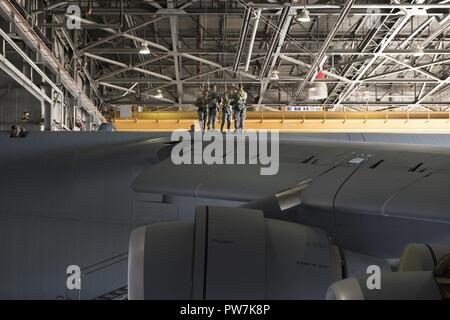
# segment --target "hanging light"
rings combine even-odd
[[[325,82],[314,82],[308,91],[308,99],[313,100],[322,100],[328,98],[328,88]],[[315,80],[321,80],[326,78],[326,75],[324,71],[320,70],[317,74],[315,78]]]
[[[308,99],[313,100],[322,100],[327,98],[328,96],[328,89],[326,83],[322,82],[316,82],[309,88],[308,93]]]
[[[155,98],[162,99],[164,97],[161,89],[158,89],[157,91],[157,95],[156,93]]]
[[[416,46],[415,47],[413,53],[414,56],[417,57],[421,57],[425,54],[424,49],[424,47],[420,45]]]
[[[305,8],[306,9],[303,9],[301,13],[297,15],[295,19],[299,22],[303,23],[307,23],[311,21],[310,14],[309,10]]]
[[[149,48],[147,44],[145,44],[141,46],[139,52],[140,54],[145,55],[149,55],[151,53]]]
[[[273,70],[271,74],[271,79],[274,80],[279,80],[279,71],[277,70]]]

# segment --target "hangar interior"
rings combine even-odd
[[[383,269],[417,270],[398,260],[404,247],[410,243],[428,243],[411,248],[405,256],[415,258],[427,253],[426,268],[450,252],[449,184],[450,106],[450,0],[68,0],[1,0],[0,7],[0,255],[11,258],[0,264],[0,299],[127,299],[129,284],[141,288],[140,269],[129,276],[129,239],[133,229],[159,222],[183,221],[165,233],[149,227],[132,234],[130,243],[145,241],[146,232],[158,235],[152,254],[168,265],[156,265],[144,282],[158,285],[132,296],[156,298],[222,298],[220,286],[250,284],[233,298],[324,298],[328,285],[345,273],[337,260],[347,258],[346,276],[354,275],[361,261],[379,263]],[[230,167],[222,172],[216,167],[176,167],[168,160],[174,144],[165,140],[174,129],[199,130],[196,101],[204,89],[216,85],[220,93],[242,85],[248,95],[246,129],[278,129],[282,136],[280,173],[272,178],[261,178],[251,166]],[[219,238],[224,236],[209,215],[215,215],[231,230],[236,223],[237,240],[245,239],[246,250],[256,242],[245,231],[252,227],[260,248],[248,255],[223,252],[219,241],[210,246],[227,257],[248,262],[249,269],[233,269],[236,274],[221,276],[222,256],[210,254],[209,292],[201,275],[202,252],[193,258],[188,253],[205,251],[193,237],[210,232]],[[287,248],[306,253],[307,259],[315,259],[335,272],[308,269],[307,261],[296,261],[295,267],[278,270],[273,258],[277,249],[282,257],[292,254]],[[286,212],[264,212],[277,199],[284,199],[284,190],[295,185],[286,195],[301,192],[303,199],[288,206],[290,222],[303,223],[287,227],[276,219]],[[83,267],[83,288],[75,291],[66,290],[66,266],[73,262]],[[426,283],[424,292],[409,290],[417,298],[441,297],[427,273],[410,282]],[[10,139],[10,131],[18,126],[26,131],[25,139]],[[267,280],[267,295],[258,292],[262,278]],[[329,297],[338,298],[341,288],[335,287]],[[107,123],[117,133],[101,132]],[[313,286],[316,279],[317,291],[300,291]],[[177,257],[184,260],[178,265],[172,263]],[[293,288],[295,281],[308,285]],[[407,288],[392,281],[394,288]],[[266,279],[264,260],[268,262]]]
[[[243,1],[239,0],[157,1],[66,1],[10,0],[1,3],[2,73],[2,89],[3,94],[0,123],[3,129],[20,120],[23,111],[29,111],[31,118],[28,125],[34,130],[91,130],[106,121],[114,121],[119,130],[152,131],[188,128],[196,118],[194,103],[203,88],[217,84],[219,92],[242,83],[248,95],[249,125],[256,128],[277,128],[287,130],[365,130],[407,130],[446,130],[450,117],[448,89],[450,82],[448,36],[450,26],[448,2],[439,0],[397,1]],[[310,93],[313,89],[321,90],[321,97]]]

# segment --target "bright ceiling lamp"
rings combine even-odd
[[[149,55],[151,53],[149,48],[147,44],[145,44],[141,46],[139,50],[139,53],[143,55]]]
[[[304,0],[304,8],[301,12],[296,15],[295,20],[296,20],[301,23],[307,23],[311,21],[309,9],[308,11],[307,6],[307,0]],[[293,1],[296,3],[299,1],[297,0],[298,1]]]
[[[271,79],[274,80],[279,80],[279,71],[277,70],[273,70],[271,74]]]
[[[157,91],[157,95],[156,93],[155,98],[162,99],[164,97],[161,89],[158,89]]]
[[[317,82],[312,85],[312,86],[308,91],[308,99],[313,100],[322,100],[327,98],[328,96],[328,89],[326,83],[321,82]]]
[[[418,6],[425,3],[425,0],[416,0],[415,3],[416,7],[410,8],[408,8],[405,10],[407,14],[411,15],[412,16],[428,16],[428,14],[427,9]]]
[[[420,45],[418,45],[414,47],[413,54],[416,57],[421,57],[425,54],[424,49],[424,47]]]
[[[309,10],[305,8],[306,9],[303,9],[301,13],[297,15],[295,19],[299,22],[303,23],[307,23],[311,21],[310,14]]]
[[[308,91],[308,99],[313,100],[320,100],[327,99],[328,97],[328,88],[325,82],[314,82]],[[319,71],[315,79],[323,79],[325,78],[325,74],[323,71]]]

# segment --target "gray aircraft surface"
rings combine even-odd
[[[128,286],[128,299],[441,299],[449,296],[450,212],[450,135],[356,134],[329,135],[325,134],[282,135],[279,147],[279,170],[277,175],[262,176],[258,165],[175,165],[170,156],[175,145],[167,134],[99,132],[95,133],[32,133],[24,138],[12,138],[0,132],[0,299],[90,299],[111,296]],[[81,290],[67,290],[67,266],[81,266]]]

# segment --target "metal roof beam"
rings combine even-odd
[[[110,59],[96,55],[91,54],[89,53],[85,53],[86,56],[104,62],[124,68],[146,74],[151,75],[158,78],[164,79],[168,81],[172,81],[172,78],[171,78],[167,76],[144,69],[136,67],[130,67],[124,63],[120,62]]]
[[[351,8],[355,1],[356,0],[348,0],[343,7],[338,19],[334,25],[323,45],[314,62],[307,76],[297,89],[290,103],[290,104],[294,104],[297,98],[304,89],[309,81],[311,81],[324,57],[336,34],[344,20],[347,16]]]

